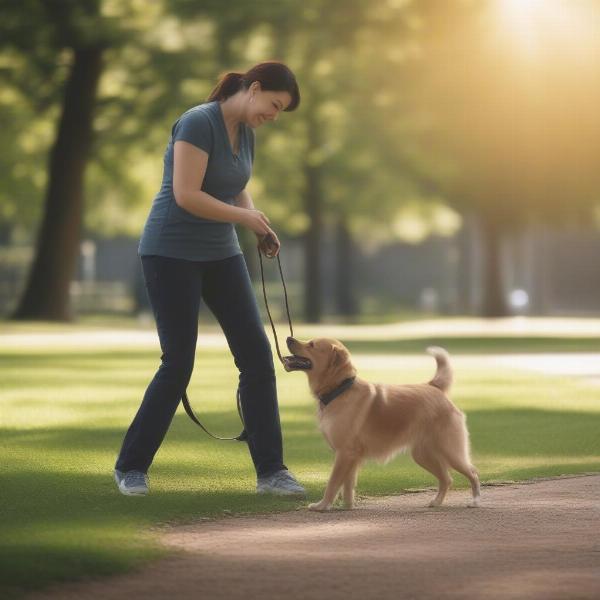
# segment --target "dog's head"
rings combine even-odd
[[[317,338],[304,342],[288,337],[286,341],[289,351],[295,356],[310,361],[311,367],[306,371],[310,381],[320,388],[335,386],[345,379],[356,375],[356,369],[352,364],[349,351],[340,341],[330,338]],[[301,370],[293,368],[289,370]]]

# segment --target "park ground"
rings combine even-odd
[[[598,552],[591,540],[598,539],[598,480],[594,475],[514,487],[514,498],[506,500],[504,483],[600,471],[600,319],[521,319],[476,320],[472,319],[435,319],[378,325],[298,325],[294,334],[301,339],[323,335],[342,339],[351,351],[360,375],[369,380],[410,383],[426,381],[434,371],[434,360],[423,351],[429,344],[447,347],[456,373],[452,399],[467,414],[475,463],[480,471],[488,504],[480,511],[466,511],[466,483],[458,474],[448,508],[435,511],[422,509],[423,494],[407,493],[434,485],[433,479],[403,456],[386,465],[367,464],[358,479],[360,503],[358,511],[315,515],[305,512],[306,503],[255,496],[252,466],[244,444],[211,441],[179,412],[151,471],[151,495],[146,498],[126,498],[117,493],[110,473],[122,436],[161,357],[152,326],[89,320],[72,326],[0,323],[0,358],[2,433],[0,473],[4,501],[0,510],[0,559],[3,596],[16,598],[30,592],[60,594],[85,581],[93,586],[122,582],[122,576],[132,579],[175,563],[200,575],[221,555],[212,546],[230,550],[234,568],[227,578],[244,583],[253,565],[274,574],[267,556],[288,537],[288,552],[303,549],[306,567],[330,566],[338,578],[330,597],[345,589],[344,577],[358,565],[339,548],[355,552],[357,561],[386,529],[413,533],[389,538],[390,552],[427,580],[426,565],[444,558],[434,572],[439,584],[450,576],[449,594],[475,580],[472,569],[461,582],[449,549],[456,542],[461,557],[482,569],[477,585],[483,585],[486,572],[494,573],[496,587],[508,590],[512,561],[494,571],[487,567],[512,553],[499,547],[509,538],[499,529],[506,524],[536,533],[538,540],[515,536],[515,557],[520,555],[520,578],[531,572],[533,585],[553,569],[551,540],[558,522],[571,516],[588,520],[586,534],[570,541],[561,557],[583,556],[578,572],[584,587],[598,582],[586,575]],[[331,453],[316,428],[313,405],[302,373],[287,374],[277,363],[278,390],[287,464],[307,488],[310,502],[320,497],[331,465]],[[193,404],[208,426],[223,436],[240,432],[234,393],[237,374],[220,330],[201,326],[196,368],[189,390]],[[251,531],[265,530],[262,547],[231,541],[224,527],[243,527],[247,521]],[[371,560],[369,581],[386,575],[397,589],[403,571],[386,560]],[[197,592],[216,596],[223,583],[209,577]],[[562,507],[560,514],[547,511],[534,491],[540,486],[556,486],[539,497],[548,497],[547,508]],[[501,554],[486,553],[492,564],[482,559],[486,545],[494,543]],[[303,570],[307,587],[325,581]],[[341,560],[334,564],[320,550],[329,548]],[[584,491],[563,490],[569,481],[587,487]],[[436,524],[451,532],[444,541],[436,535]],[[311,562],[306,555],[317,544],[319,560]],[[293,577],[287,584],[275,578],[285,590],[298,588]],[[567,576],[556,584],[556,591],[572,580]],[[382,522],[368,521],[379,510]],[[417,543],[411,560],[408,541]],[[578,520],[564,529],[579,531]],[[429,597],[414,587],[413,597]],[[545,535],[549,539],[546,555],[542,550]],[[587,494],[589,501],[576,502],[580,494]],[[531,562],[524,561],[531,542]],[[469,555],[469,540],[478,551]],[[369,549],[362,558],[377,558]],[[210,536],[212,547],[201,547]],[[282,597],[275,585],[272,597]],[[263,560],[252,563],[254,553]]]
[[[445,505],[434,510],[425,506],[433,494],[432,490],[362,501],[356,510],[313,513],[303,510],[292,513],[229,518],[163,530],[162,543],[176,552],[171,557],[130,574],[98,581],[64,585],[31,596],[29,600],[62,600],[97,599],[128,600],[134,596],[152,599],[206,597],[231,600],[252,598],[302,600],[343,600],[351,598],[442,600],[547,600],[598,599],[600,590],[600,475],[574,477],[483,488],[483,507],[474,510],[466,507],[467,492],[451,492]]]

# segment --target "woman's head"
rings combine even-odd
[[[252,127],[256,127],[268,120],[276,119],[280,111],[291,112],[298,107],[300,100],[300,95],[295,76],[289,68],[281,62],[269,61],[257,64],[245,73],[230,72],[223,76],[208,98],[208,102],[216,100],[223,101],[241,92],[243,102],[246,122]]]

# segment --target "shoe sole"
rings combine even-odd
[[[148,494],[148,492],[143,490],[138,491],[134,491],[125,489],[120,486],[119,485],[119,490],[123,495],[132,496],[144,496]]]
[[[289,492],[277,490],[257,490],[257,494],[262,495],[291,496],[305,498],[306,496],[306,492]]]

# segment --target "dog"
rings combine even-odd
[[[469,437],[465,416],[446,395],[454,379],[448,353],[441,347],[426,348],[435,359],[438,367],[435,375],[428,383],[403,385],[395,384],[371,383],[358,377],[348,350],[340,341],[330,338],[318,338],[303,343],[289,336],[286,341],[292,355],[286,365],[288,371],[305,370],[310,389],[318,403],[319,428],[335,454],[334,464],[322,499],[308,506],[309,510],[320,511],[330,510],[342,486],[344,507],[351,510],[354,506],[356,482],[359,468],[365,459],[374,459],[385,464],[403,450],[409,450],[416,463],[436,477],[439,483],[437,495],[428,505],[434,507],[441,505],[452,482],[448,469],[453,469],[465,476],[471,484],[472,500],[469,506],[476,507],[480,505],[480,485],[478,472],[471,462]]]

